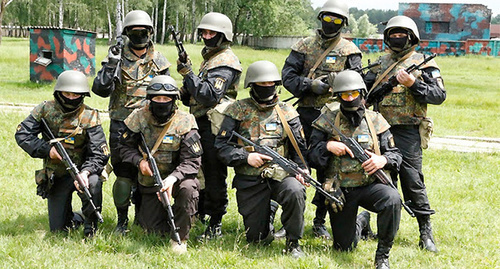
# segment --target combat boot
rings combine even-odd
[[[92,221],[88,221],[86,220],[84,224],[84,237],[88,239],[89,239],[93,238],[97,230],[97,222],[96,220]]]
[[[313,225],[312,230],[315,237],[321,238],[327,240],[331,240],[331,236],[328,231],[325,225],[324,226],[327,209],[323,207],[316,207],[315,217],[313,221]]]
[[[77,211],[73,212],[73,217],[71,221],[72,225],[71,229],[76,230],[83,224],[85,220],[85,216],[83,215],[82,211]]]
[[[210,240],[222,237],[222,233],[221,229],[222,225],[221,221],[222,219],[222,215],[215,215],[210,217],[209,225],[208,226],[202,235],[198,236],[197,238],[199,241]]]
[[[125,235],[128,231],[128,223],[129,219],[128,218],[128,207],[123,207],[125,208],[117,208],[117,218],[118,216],[117,224],[115,229],[115,233],[122,235]]]
[[[281,227],[278,231],[274,233],[274,238],[278,240],[278,239],[282,239],[286,237],[286,231],[284,227]]]
[[[388,258],[380,258],[375,260],[375,265],[376,269],[390,269],[389,262]]]
[[[392,246],[392,243],[388,243],[382,240],[378,240],[377,248],[375,256],[375,265],[376,269],[388,269],[390,268],[389,263],[389,253]]]
[[[298,240],[294,240],[287,238],[286,243],[286,253],[287,253],[293,258],[298,259],[304,257],[305,255],[301,248]]]
[[[426,250],[433,252],[438,252],[438,250],[435,244],[433,236],[431,224],[430,219],[430,215],[423,215],[421,216],[417,216],[417,220],[419,225],[420,236],[419,247]]]
[[[370,214],[368,211],[364,211],[357,215],[356,226],[357,232],[355,233],[359,235],[361,240],[363,240],[376,239],[376,235],[373,232],[370,225]]]

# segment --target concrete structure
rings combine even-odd
[[[95,42],[96,34],[92,32],[54,27],[30,27],[30,80],[35,82],[56,80],[59,74],[66,70],[77,70],[82,72],[88,76],[95,76]]]

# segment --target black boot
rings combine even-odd
[[[97,230],[97,221],[95,220],[93,221],[85,221],[84,226],[84,237],[89,239],[93,238]]]
[[[392,247],[392,243],[385,242],[384,240],[379,239],[377,246],[377,248],[375,258],[375,263],[376,269],[388,269],[390,268],[389,263],[389,254],[390,250]]]
[[[432,229],[430,219],[430,215],[420,215],[422,216],[417,216],[417,220],[419,225],[420,236],[419,247],[426,250],[433,252],[438,252],[438,250],[435,244],[432,232]]]
[[[286,252],[293,258],[299,259],[305,256],[305,253],[302,251],[298,240],[292,240],[288,238],[287,237],[286,244]]]
[[[128,231],[128,220],[129,222],[128,215],[128,205],[127,207],[119,208],[117,208],[117,218],[118,216],[117,224],[115,229],[115,233],[122,235],[125,235]]]
[[[375,265],[376,269],[390,269],[389,262],[388,258],[380,258],[375,260]]]
[[[276,202],[272,200],[271,199],[270,206],[270,234],[271,232],[273,237],[274,235],[274,222],[277,210],[278,210],[279,206],[280,205]]]
[[[222,225],[221,221],[222,219],[222,215],[214,215],[210,217],[210,219],[209,224],[205,231],[202,235],[198,236],[197,238],[199,241],[210,240],[222,237],[222,233],[221,229]]]
[[[281,227],[278,231],[274,233],[274,238],[278,240],[278,239],[282,239],[286,237],[286,231],[284,227]]]
[[[357,234],[358,234],[360,239],[363,240],[376,239],[376,236],[372,231],[370,224],[370,214],[368,211],[364,211],[357,215],[356,225],[357,229],[356,235]]]
[[[83,211],[75,211],[77,212],[73,212],[73,217],[71,221],[72,223],[72,228],[73,230],[77,230],[84,222],[85,221],[85,217],[82,212]]]
[[[315,217],[313,221],[313,225],[312,229],[314,236],[328,240],[331,240],[331,236],[328,231],[325,225],[324,226],[327,209],[325,206],[321,206],[323,207],[318,207],[316,208]]]

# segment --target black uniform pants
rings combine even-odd
[[[186,179],[182,181],[175,183],[172,195],[174,199],[174,203],[172,207],[175,225],[179,228],[178,232],[181,240],[185,240],[189,239],[189,232],[191,228],[191,222],[192,218],[196,213],[198,209],[199,189],[199,183],[197,179]],[[164,235],[170,232],[170,228],[168,221],[168,215],[157,195],[159,188],[157,187],[145,187],[139,184],[139,189],[142,196],[142,201],[138,216],[139,224],[147,231]]]
[[[207,214],[211,216],[217,216],[222,217],[226,212],[228,201],[226,177],[227,179],[227,166],[220,161],[217,156],[217,151],[214,146],[215,138],[211,131],[211,123],[206,115],[196,119],[199,129],[199,133],[201,137],[201,142],[203,150],[202,161],[202,169],[205,181],[205,189],[201,191],[199,209],[200,216],[201,215]]]
[[[287,238],[294,240],[302,238],[304,226],[304,216],[306,195],[305,188],[300,182],[293,177],[288,177],[280,181],[264,179],[257,177],[246,176],[237,174],[234,179],[237,190],[236,195],[238,206],[238,211],[243,217],[248,242],[257,242],[267,237],[269,233],[270,225],[270,203],[271,199],[275,201],[282,206],[282,210],[281,221],[287,232]],[[241,184],[238,186],[238,180],[247,181],[253,180],[255,184]]]
[[[70,175],[66,175],[66,176],[54,178],[54,184],[51,189],[47,198],[48,204],[49,225],[51,231],[58,231],[62,230],[66,231],[73,226],[72,225],[71,221],[73,217],[72,206],[72,195],[76,188],[73,183],[74,181]],[[88,177],[89,181],[89,191],[92,197],[92,200],[95,206],[100,210],[102,207],[102,183],[96,174],[93,174]],[[83,193],[77,192],[82,202],[82,211],[85,217],[85,223],[94,224],[94,227],[97,227],[97,218],[91,206],[89,201]]]
[[[308,145],[310,144],[310,137],[313,129],[312,124],[315,119],[321,114],[321,110],[311,107],[298,107],[297,110],[299,114],[299,118],[303,127],[305,137]],[[325,197],[320,193],[316,191],[311,203],[317,206],[318,210],[325,210],[325,215],[326,213]],[[325,182],[324,169],[316,169],[316,175],[318,182],[323,183]],[[317,219],[315,218],[314,222],[321,222],[317,224],[324,224],[324,219]]]
[[[356,226],[358,207],[360,206],[370,211],[377,213],[377,227],[379,243],[386,245],[387,257],[399,227],[401,212],[401,202],[399,193],[394,189],[382,183],[373,183],[367,186],[352,188],[341,188],[346,198],[345,206],[341,212],[335,213],[329,206],[329,210],[334,241],[334,247],[342,251],[348,251],[354,249],[357,245],[360,235],[355,232],[361,232]]]
[[[398,174],[393,173],[393,179],[398,178],[395,176],[399,175],[403,195],[405,201],[411,201],[408,205],[417,216],[434,214],[436,212],[431,209],[424,181],[424,176],[422,172],[422,157],[421,140],[418,128],[418,125],[396,125],[389,128],[394,138],[395,144],[400,150],[403,156],[403,160]]]

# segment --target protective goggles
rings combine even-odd
[[[336,17],[331,15],[323,15],[322,18],[322,20],[328,23],[333,22],[335,24],[339,25],[343,23],[343,19],[341,18]]]
[[[145,38],[149,36],[150,31],[151,30],[143,28],[145,29],[131,29],[127,31],[127,35],[130,36],[134,36],[142,38]]]
[[[351,96],[354,100],[355,99],[360,95],[360,91],[358,90],[354,90],[356,91],[352,91],[342,92],[337,95],[339,95],[341,99],[346,100]]]
[[[149,85],[147,88],[147,90],[159,91],[163,89],[164,89],[167,91],[173,91],[173,92],[177,91],[177,88],[170,84],[162,83],[156,83]]]

